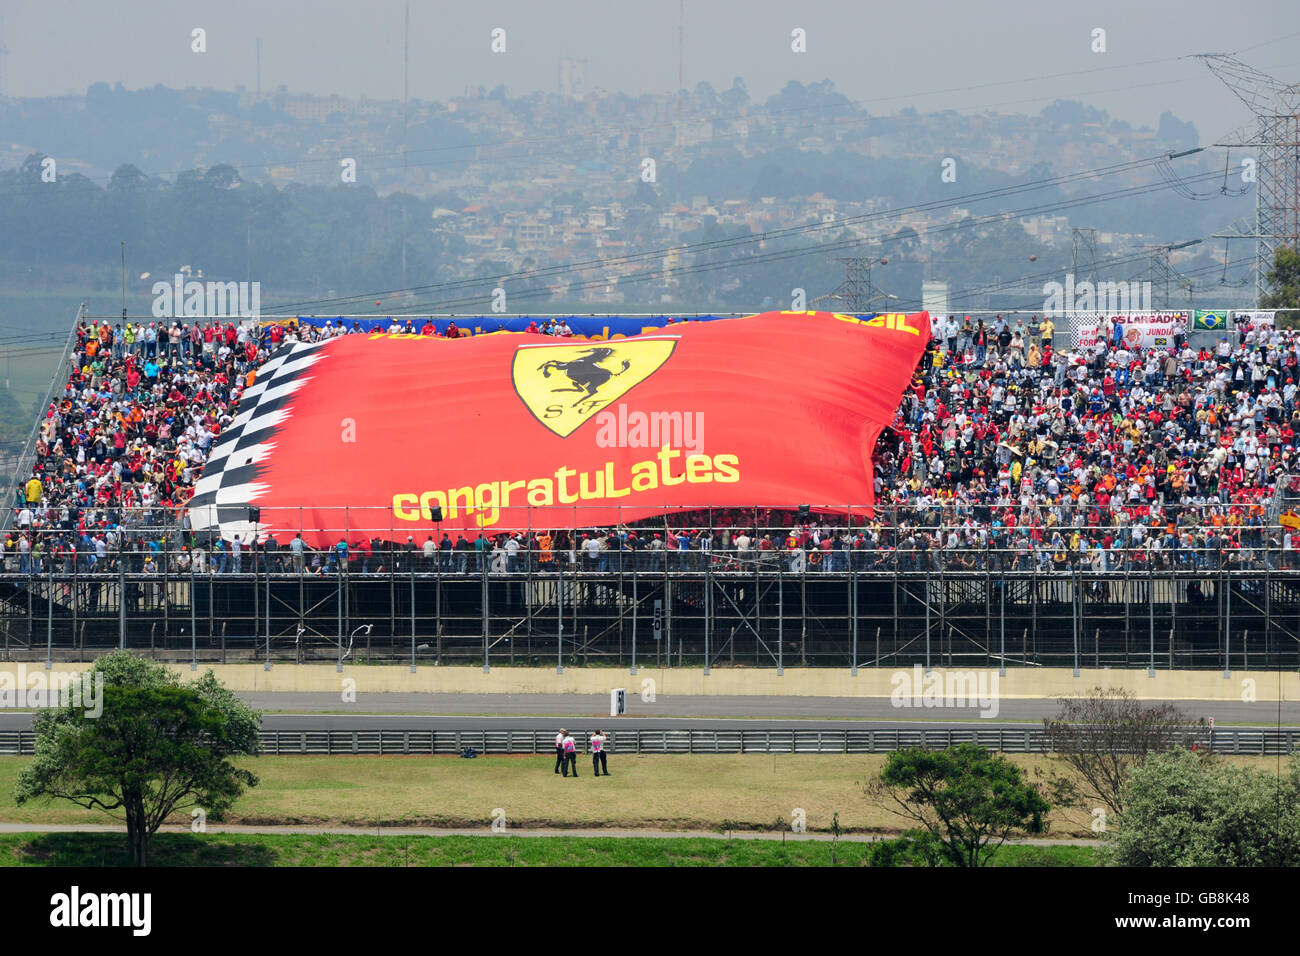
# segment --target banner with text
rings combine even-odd
[[[867,513],[874,500],[872,453],[878,435],[891,421],[928,342],[928,314],[883,314],[868,320],[830,313],[767,313],[732,320],[685,323],[657,333],[594,344],[530,334],[500,334],[461,339],[382,333],[354,335],[281,349],[262,369],[241,400],[238,416],[213,449],[189,506],[193,527],[247,540],[274,532],[285,542],[301,529],[308,544],[328,548],[343,536],[420,541],[441,530],[475,536],[522,529],[603,527],[701,507],[798,506]]]
[[[1234,323],[1237,328],[1242,328],[1247,326],[1273,328],[1275,324],[1277,314],[1275,310],[1233,310],[1232,314]]]
[[[1185,311],[1145,313],[1070,313],[1069,318],[1074,348],[1082,350],[1094,349],[1100,346],[1117,347],[1115,325],[1120,326],[1118,341],[1128,348],[1173,348],[1175,334],[1186,330],[1189,316]]]
[[[435,335],[444,336],[453,322],[462,335],[470,336],[502,331],[517,332],[542,331],[553,317],[568,326],[574,337],[594,339],[606,339],[638,335],[682,324],[714,321],[738,317],[707,314],[683,316],[661,315],[629,316],[625,315],[503,316],[481,314],[458,316],[413,316],[407,315],[364,317],[332,316],[299,316],[294,319],[264,320],[263,325],[296,323],[321,328],[343,328],[348,331],[373,332],[387,332],[394,324],[419,334],[428,324]],[[855,317],[870,319],[875,313],[865,313]]]

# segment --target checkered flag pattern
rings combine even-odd
[[[260,526],[249,520],[249,508],[256,505],[266,486],[258,481],[263,465],[274,449],[276,428],[288,417],[286,407],[290,399],[309,379],[309,371],[324,356],[320,349],[329,342],[297,344],[283,347],[259,369],[254,385],[243,392],[236,417],[221,433],[211,451],[188,507],[192,529],[196,532],[218,533],[227,541],[237,538],[248,545],[265,536]]]

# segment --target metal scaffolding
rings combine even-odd
[[[1300,664],[1300,571],[1273,566],[1241,571],[1220,563],[1187,570],[1120,568],[1103,573],[1087,570],[861,570],[855,565],[791,571],[782,563],[726,571],[706,562],[681,570],[622,562],[602,572],[567,563],[505,572],[469,554],[463,568],[400,558],[378,570],[315,574],[248,559],[238,574],[144,574],[123,562],[114,570],[89,573],[48,563],[39,574],[0,574],[0,654],[5,661],[87,660],[121,647],[180,663],[370,663],[491,666],[748,667],[782,670],[786,667],[1038,667],[1237,670],[1293,668]]]

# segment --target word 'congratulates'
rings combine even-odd
[[[633,494],[686,484],[735,483],[740,480],[740,458],[733,454],[706,455],[700,454],[688,455],[679,463],[673,460],[682,458],[682,451],[664,445],[653,459],[635,462],[627,472],[620,471],[616,462],[608,461],[598,470],[582,472],[561,465],[551,476],[528,479],[491,481],[448,489],[393,495],[393,516],[400,521],[431,521],[434,507],[440,508],[448,521],[471,513],[480,528],[499,522],[501,509],[516,506],[544,507],[624,498]]]

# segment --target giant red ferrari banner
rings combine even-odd
[[[462,339],[374,333],[282,348],[264,365],[241,399],[239,414],[215,444],[190,504],[193,527],[243,539],[275,533],[283,545],[300,529],[312,547],[369,538],[424,541],[429,533],[493,534],[503,531],[615,526],[671,512],[761,506],[868,513],[873,500],[872,449],[882,428],[890,422],[929,340],[928,314],[887,314],[865,319],[828,313],[767,313],[744,318],[672,325],[657,333],[595,342],[508,332]]]

